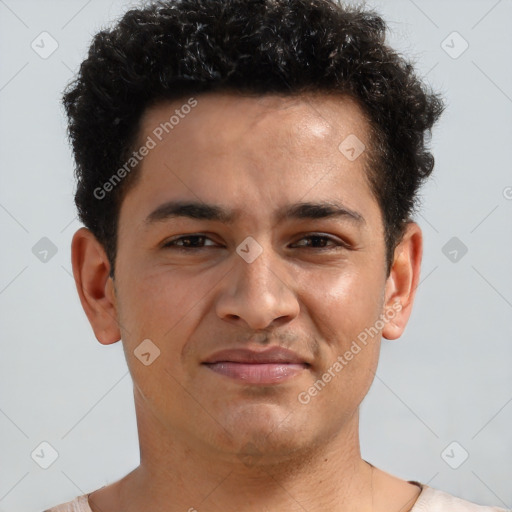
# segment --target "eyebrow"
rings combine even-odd
[[[221,206],[193,201],[169,201],[160,205],[146,217],[144,224],[148,227],[156,223],[175,218],[187,218],[220,222],[226,224],[233,224],[240,216],[240,210],[228,210]],[[363,216],[359,213],[346,207],[340,203],[329,201],[321,202],[301,202],[281,207],[274,216],[277,222],[288,219],[313,219],[346,218],[358,224],[362,224],[366,222]]]

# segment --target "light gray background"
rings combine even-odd
[[[367,3],[381,12],[391,28],[389,43],[416,61],[420,72],[446,99],[448,106],[441,123],[435,128],[432,144],[436,159],[435,174],[423,193],[423,205],[418,220],[424,231],[425,243],[422,278],[412,318],[401,340],[384,341],[378,374],[361,410],[362,456],[375,465],[402,478],[419,481],[478,503],[512,508],[512,356],[512,178],[511,163],[512,129],[512,2],[508,0],[451,1],[397,0]],[[70,240],[78,227],[72,196],[74,190],[72,157],[66,141],[65,120],[59,103],[61,92],[84,57],[92,35],[135,2],[107,0],[40,1],[0,0],[0,129],[2,264],[0,270],[0,300],[2,331],[0,385],[0,511],[37,512],[117,480],[139,464],[138,445],[131,384],[120,342],[107,347],[97,343],[79,301],[71,271]],[[43,469],[30,457],[43,441],[50,443],[60,455],[48,469]],[[40,57],[30,46],[46,30],[60,45],[46,60]],[[32,247],[43,237],[48,237],[59,251],[44,264],[33,254]],[[454,235],[469,248],[466,254],[453,263],[441,250]],[[455,59],[464,42],[451,32],[457,31],[470,47]],[[470,457],[457,469],[450,468],[462,459],[465,449]],[[440,455],[452,441],[460,443],[445,456]]]

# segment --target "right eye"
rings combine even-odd
[[[176,248],[183,251],[202,249],[207,248],[203,245],[206,240],[213,241],[205,235],[198,234],[196,235],[188,235],[176,237],[173,239],[165,243],[161,248]]]

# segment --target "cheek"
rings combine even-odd
[[[131,278],[124,283],[122,309],[123,321],[131,336],[135,334],[145,337],[154,337],[164,343],[167,338],[172,337],[172,332],[180,327],[189,315],[193,315],[194,310],[199,306],[207,290],[202,288],[200,276],[192,276],[176,270],[166,269],[153,275],[138,276],[137,278]]]
[[[185,390],[188,376],[182,366],[182,353],[184,343],[189,339],[200,314],[201,301],[209,288],[201,289],[201,276],[193,277],[168,268],[160,269],[158,273],[126,276],[120,289],[120,319],[122,330],[123,347],[132,378],[141,394],[155,407],[155,411],[185,410],[190,409],[189,396]],[[150,353],[145,362],[141,354]],[[154,346],[144,341],[149,339]]]
[[[335,340],[340,350],[350,338],[355,337],[366,328],[374,324],[381,314],[384,298],[384,291],[383,284],[377,273],[373,273],[368,266],[361,270],[357,268],[336,269],[328,272],[318,272],[313,278],[310,274],[304,281],[302,300],[312,319],[317,319],[319,328],[323,330],[326,340]],[[311,286],[312,281],[315,285]]]
[[[382,310],[383,298],[383,287],[380,279],[370,272],[367,267],[363,273],[356,270],[331,272],[316,275],[314,280],[315,286],[309,287],[303,297],[304,302],[319,338],[319,343],[323,345],[315,374],[316,379],[328,381],[329,391],[322,397],[327,400],[329,395],[342,403],[352,403],[354,407],[362,400],[372,383],[378,362],[380,347],[380,334],[371,329],[378,320]]]
[[[125,283],[123,299],[121,320],[127,331],[123,336],[123,346],[127,355],[132,361],[132,366],[145,381],[145,386],[151,385],[149,381],[168,380],[172,390],[177,382],[186,385],[194,377],[197,370],[196,360],[200,352],[194,341],[198,326],[205,322],[205,317],[212,313],[216,305],[212,300],[222,283],[222,278],[226,273],[225,268],[217,272],[213,269],[203,271],[166,268],[161,266],[158,271],[127,279]],[[133,352],[143,339],[150,339],[158,348],[160,352],[151,374],[140,372],[139,363]],[[170,372],[171,376],[161,375],[162,367]]]

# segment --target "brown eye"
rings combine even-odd
[[[301,246],[304,247],[314,249],[335,249],[339,247],[348,247],[344,243],[340,241],[329,236],[313,234],[302,238],[300,241],[305,240],[311,240],[311,245]],[[330,246],[326,245],[330,242]]]
[[[213,241],[204,235],[188,235],[184,236],[177,237],[167,242],[163,246],[163,248],[176,248],[184,250],[202,249],[206,247],[204,244],[206,240]]]

